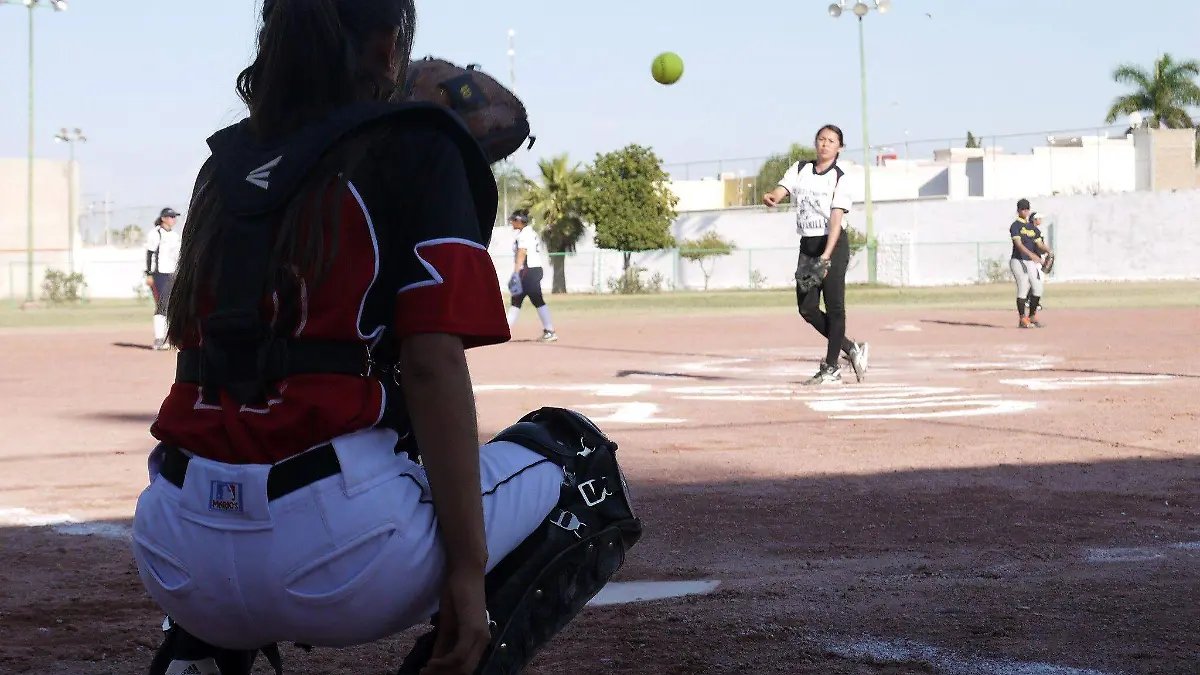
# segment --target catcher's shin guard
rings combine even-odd
[[[154,656],[149,671],[149,675],[250,675],[259,650],[250,651],[225,649],[213,646],[193,636],[168,617],[163,622],[164,639]],[[282,675],[282,662],[277,646],[271,645],[261,649],[277,675]]]
[[[564,479],[559,502],[545,521],[486,576],[487,607],[493,626],[492,639],[477,670],[477,675],[517,675],[546,643],[572,620],[622,566],[627,552],[642,536],[642,524],[633,511],[625,480],[615,456],[616,446],[588,418],[569,410],[545,407],[527,415],[492,440],[515,442],[540,454],[563,467]],[[400,675],[416,674],[430,658],[437,630],[420,638],[400,668]]]

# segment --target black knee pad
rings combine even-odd
[[[515,442],[540,454],[564,469],[559,503],[536,530],[488,574],[485,580],[488,610],[494,624],[492,639],[476,671],[477,675],[507,675],[520,672],[533,656],[580,612],[622,566],[627,553],[642,537],[642,523],[634,513],[625,479],[616,459],[617,444],[608,439],[590,420],[577,412],[556,408],[544,408],[529,414],[491,440]],[[400,668],[400,675],[416,674],[429,661],[437,630],[421,637]]]

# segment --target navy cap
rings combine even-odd
[[[177,216],[181,215],[173,209],[168,207],[161,210],[159,218],[179,217]]]
[[[1017,206],[1017,211],[1024,210],[1032,208],[1031,207],[1029,200],[1023,198],[1018,201]]]

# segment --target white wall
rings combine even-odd
[[[705,179],[673,181],[668,183],[667,188],[679,199],[675,208],[679,211],[706,210],[725,208],[725,180],[714,179]]]
[[[1200,190],[1036,198],[1032,206],[1047,216],[1050,243],[1058,253],[1054,281],[1200,279],[1200,237],[1195,236],[1192,213],[1200,212]],[[926,200],[877,204],[874,223],[879,241],[878,280],[888,285],[930,286],[978,283],[989,263],[999,266],[1003,279],[1011,249],[1007,228],[1015,217],[1015,200],[974,199],[970,200]],[[764,209],[740,209],[684,214],[671,227],[677,239],[693,238],[712,230],[737,243],[734,254],[713,260],[710,288],[748,288],[753,280],[761,287],[789,287],[793,282],[797,242],[793,212],[768,212]],[[133,297],[145,262],[142,249],[88,248],[76,257],[77,268],[87,276],[91,297]],[[623,261],[620,253],[595,250],[590,231],[566,263],[567,288],[573,292],[608,291],[607,283],[620,275]],[[646,277],[657,273],[675,289],[700,289],[705,278],[697,264],[680,259],[673,250],[636,254],[632,263],[648,270]],[[499,285],[511,274],[513,231],[508,227],[494,230],[490,249]],[[865,252],[859,252],[852,258],[848,281],[862,284],[867,278]],[[40,285],[46,264],[65,269],[65,253],[56,258],[39,257],[36,283]],[[0,264],[12,262],[22,291],[23,258],[10,256]],[[849,218],[855,228],[864,229],[862,206],[857,204]],[[1,297],[9,297],[7,271],[0,278]]]
[[[1134,191],[1136,187],[1136,151],[1132,141],[1098,139],[1100,141],[1079,147],[1037,147],[1030,155],[996,155],[969,160],[969,164],[981,166],[983,178],[983,197],[996,199],[1045,196],[1057,193],[1065,195]]]

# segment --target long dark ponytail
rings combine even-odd
[[[374,2],[348,2],[344,0],[264,0],[256,59],[236,77],[236,91],[249,110],[249,124],[260,141],[276,142],[336,109],[360,100],[391,99],[405,78],[415,31],[415,0],[378,0]],[[322,158],[284,212],[271,263],[278,283],[289,283],[300,277],[312,288],[321,282],[336,254],[340,208],[339,192],[327,189],[339,174],[348,175],[376,139],[361,135],[339,145]],[[217,245],[225,229],[220,197],[202,175],[189,208],[178,268],[168,307],[168,338],[175,346],[196,335],[201,293],[214,288],[217,281]],[[385,71],[365,57],[369,49],[389,34],[395,34],[395,61]],[[293,294],[280,293],[281,301]]]

